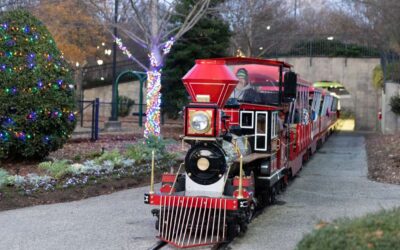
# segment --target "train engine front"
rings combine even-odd
[[[243,176],[241,165],[239,158],[250,153],[250,148],[246,139],[228,133],[229,129],[229,118],[222,110],[237,84],[238,80],[222,60],[196,60],[195,66],[184,76],[183,81],[192,101],[185,109],[184,115],[185,127],[183,140],[190,145],[183,165],[185,170],[174,173],[165,173],[162,177],[162,186],[159,192],[151,192],[145,195],[145,202],[158,207],[152,210],[153,215],[157,217],[156,228],[159,232],[158,238],[177,247],[190,247],[214,244],[231,239],[244,230],[253,210],[252,201],[254,183],[252,178]]]

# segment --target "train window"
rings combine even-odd
[[[321,100],[319,112],[319,116],[322,116],[322,112],[325,100],[325,98],[324,96]]]
[[[328,108],[330,111],[330,107],[332,102],[332,96],[328,95],[326,95],[324,99],[321,115],[322,116],[327,116]]]
[[[253,129],[254,127],[254,116],[253,118],[254,112],[252,111],[241,111],[240,114],[240,127],[243,128]]]
[[[280,129],[280,125],[278,119],[278,112],[274,112],[272,113],[271,128],[271,139],[273,139],[277,137]]]
[[[321,101],[321,93],[319,92],[315,92],[313,97],[313,101],[311,109],[311,119],[314,121],[316,121],[319,113]]]
[[[257,121],[255,125],[255,150],[260,150],[264,151],[267,150],[267,140],[268,128],[267,123],[268,125],[268,119],[267,112],[260,111],[259,113],[257,110],[256,115],[256,121]]]
[[[338,99],[337,98],[333,98],[331,109],[332,112],[336,112],[337,110]]]

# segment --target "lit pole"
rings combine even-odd
[[[116,71],[116,64],[117,44],[114,38],[113,47],[113,53],[112,74],[112,107],[110,121],[116,121],[118,120],[117,107],[118,98],[117,94],[118,92],[117,88],[118,88],[116,81],[116,76],[117,78]],[[116,39],[117,35],[117,27],[116,27],[118,20],[118,0],[115,0],[115,8],[114,25],[115,23],[114,30],[114,36]]]

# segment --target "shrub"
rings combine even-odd
[[[22,187],[25,183],[25,178],[24,176],[16,175],[12,175],[14,176],[9,176],[8,179],[8,184],[13,185],[17,187]]]
[[[8,12],[0,16],[0,35],[2,39],[0,43],[0,81],[1,85],[0,94],[0,158],[41,158],[62,147],[69,137],[75,126],[75,116],[74,111],[75,105],[72,81],[72,76],[69,66],[58,49],[50,33],[40,21],[26,11],[18,10]]]
[[[338,220],[331,223],[320,223],[317,228],[320,228],[315,230],[300,241],[297,248],[299,250],[316,250],[322,249],[326,250],[335,249],[379,249],[383,250],[400,249],[399,233],[400,217],[400,209],[399,208],[389,211],[385,211],[378,213],[351,220],[347,219]]]
[[[39,168],[44,170],[46,171],[52,176],[57,179],[60,179],[67,175],[72,173],[72,170],[69,163],[65,160],[60,160],[62,161],[48,162],[43,162],[39,164]]]
[[[0,189],[4,184],[5,186],[8,182],[9,175],[7,171],[3,169],[0,168]]]
[[[390,103],[389,103],[391,107],[392,112],[396,114],[396,115],[400,115],[400,96],[398,95],[396,96],[392,96],[390,100]]]
[[[135,160],[135,162],[139,163],[148,162],[151,160],[152,154],[153,149],[155,153],[155,159],[164,159],[168,161],[174,160],[177,156],[173,153],[169,153],[166,149],[167,144],[172,143],[168,140],[166,140],[156,136],[151,135],[147,139],[139,140],[135,145],[129,145],[124,153],[125,157]]]
[[[382,89],[384,85],[384,79],[382,67],[379,65],[373,69],[373,85],[375,88],[376,89]]]
[[[128,116],[130,112],[131,107],[135,104],[134,100],[133,100],[128,97],[124,96],[119,96],[118,101],[118,115],[122,117]]]
[[[112,151],[109,151],[105,152],[100,156],[99,157],[94,159],[94,162],[99,165],[103,164],[103,163],[108,161],[117,166],[121,166],[122,164],[122,160],[123,160],[122,156],[117,149]],[[111,163],[107,163],[108,165]]]

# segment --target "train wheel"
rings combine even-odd
[[[242,224],[241,222],[239,226],[240,228],[240,232],[239,230],[238,236],[240,237],[244,236],[244,235],[246,232],[248,228],[248,223],[246,222],[242,222]]]
[[[284,180],[286,176],[284,176],[279,182],[279,188],[280,192],[284,192],[286,189],[286,185],[287,187],[285,180]]]
[[[274,187],[271,187],[268,193],[268,205],[271,205],[275,203],[276,199],[276,185],[272,186]]]
[[[269,202],[268,203],[269,198],[268,197],[268,192],[266,191],[264,191],[258,196],[257,209],[261,209],[267,206]]]
[[[237,236],[241,233],[241,227],[238,222],[233,220],[233,219],[230,221],[228,221],[227,226],[227,241],[229,242],[231,241]]]

